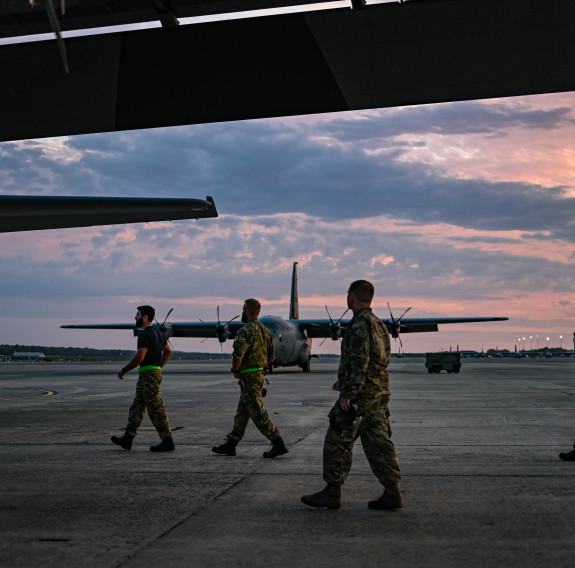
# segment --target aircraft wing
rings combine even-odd
[[[162,324],[160,327],[164,332],[168,338],[175,337],[202,338],[216,338],[229,339],[234,337],[240,327],[244,325],[242,322],[236,321],[225,323],[215,321],[213,322],[178,322]],[[61,325],[60,328],[71,329],[129,330],[132,330],[136,336],[139,330],[133,322],[129,324],[90,324],[68,325]]]
[[[194,219],[218,216],[214,200],[210,197],[203,199],[100,197],[27,196],[0,196],[0,232],[7,232],[76,227],[171,220]]]
[[[397,337],[401,333],[434,332],[438,331],[438,326],[445,324],[453,324],[496,321],[504,321],[509,319],[506,317],[459,317],[455,318],[402,318],[400,321],[389,318],[381,318],[381,320],[387,327],[390,333],[393,337]],[[336,324],[329,320],[297,320],[301,330],[306,332],[307,337],[312,338],[323,338],[334,337],[337,333],[338,329]],[[345,329],[351,320],[347,319],[339,322],[340,329],[339,336],[345,335]]]

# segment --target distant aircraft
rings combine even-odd
[[[202,218],[218,216],[214,200],[208,196],[206,200],[196,199],[161,198],[90,197],[36,196],[5,196],[0,196],[0,233],[9,232],[116,224]]]
[[[293,263],[289,319],[285,320],[277,316],[264,316],[258,319],[272,332],[276,355],[273,367],[299,366],[305,373],[310,371],[312,339],[321,338],[330,338],[335,341],[344,336],[346,327],[350,320],[333,320],[328,312],[329,319],[299,319],[299,310],[297,280],[297,262]],[[161,324],[157,323],[167,337],[216,338],[221,343],[233,338],[237,332],[244,324],[236,320],[239,315],[224,323],[219,319],[219,306],[217,310],[218,320],[211,322],[196,322],[170,323],[165,321]],[[399,318],[380,319],[388,327],[391,337],[399,338],[400,333],[429,332],[438,331],[438,324],[503,321],[508,317],[470,317],[448,318],[403,318],[407,311]],[[123,324],[62,325],[61,328],[74,329],[110,329],[114,330],[127,329],[133,330],[135,336],[140,331],[132,324]],[[274,369],[269,367],[270,372]]]

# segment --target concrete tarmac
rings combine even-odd
[[[204,567],[215,566],[286,567],[381,566],[387,563],[400,567],[572,567],[575,556],[575,463],[558,460],[558,452],[570,450],[575,440],[575,359],[494,359],[464,360],[460,374],[427,374],[423,359],[393,359],[391,366],[391,422],[403,476],[401,486],[405,507],[398,511],[370,511],[366,504],[383,491],[369,468],[358,440],[351,473],[343,489],[343,504],[340,510],[314,510],[302,504],[299,496],[322,489],[322,447],[328,412],[337,395],[331,388],[336,376],[338,359],[313,360],[311,374],[285,369],[273,373],[265,403],[291,452],[272,461],[261,456],[270,446],[251,423],[235,458],[211,453],[231,428],[239,390],[229,371],[229,361],[168,363],[162,388],[177,450],[167,454],[153,454],[148,447],[160,441],[147,416],[130,452],[111,444],[110,435],[122,433],[135,388],[135,371],[118,381],[119,363],[84,364],[0,363],[0,562],[3,567]]]

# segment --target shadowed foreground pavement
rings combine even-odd
[[[575,359],[506,360],[502,359],[464,360],[460,374],[428,375],[422,359],[394,359],[391,366],[392,394],[390,405],[393,433],[403,473],[402,492],[406,508],[392,512],[368,510],[366,502],[382,493],[357,442],[351,474],[343,489],[343,508],[333,511],[310,509],[299,502],[300,495],[322,489],[321,456],[328,411],[336,395],[332,390],[338,360],[313,360],[311,374],[283,370],[272,374],[266,405],[291,452],[271,461],[260,456],[270,446],[251,424],[235,458],[215,455],[210,450],[230,431],[239,391],[229,373],[229,362],[169,363],[165,373],[163,393],[177,446],[171,454],[152,454],[147,448],[159,440],[147,417],[131,451],[125,451],[109,443],[110,435],[122,432],[137,378],[132,371],[122,383],[114,377],[119,364],[0,364],[0,556],[3,568],[40,566],[79,567],[281,566],[285,567],[359,565],[468,567],[503,566],[572,566],[575,555],[575,462],[560,462],[558,452],[570,449],[575,441]]]

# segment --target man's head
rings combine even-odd
[[[369,308],[373,299],[374,293],[374,287],[372,283],[366,280],[357,280],[352,283],[349,288],[348,291],[347,303],[349,308],[355,313],[363,308]]]
[[[244,324],[258,318],[261,309],[261,305],[259,301],[253,298],[250,298],[244,301],[241,320]]]
[[[155,309],[147,304],[143,306],[138,306],[138,311],[135,318],[137,327],[141,327],[148,323],[152,323],[155,317]]]

